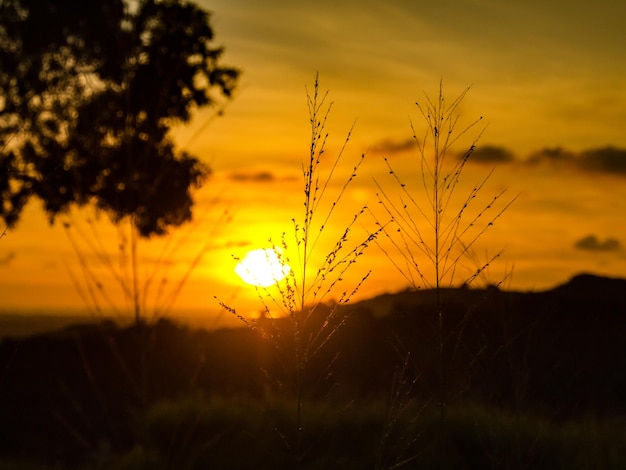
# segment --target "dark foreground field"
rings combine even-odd
[[[307,366],[302,382],[303,398],[301,429],[297,427],[292,341],[288,320],[272,322],[273,339],[246,328],[212,331],[187,328],[163,319],[152,325],[118,326],[112,323],[84,325],[23,338],[4,338],[0,344],[0,469],[50,468],[155,469],[255,468],[260,469],[489,468],[626,468],[626,281],[582,275],[555,290],[534,293],[463,289],[445,290],[445,417],[440,419],[441,367],[438,350],[438,334],[433,291],[403,292],[351,305],[345,325]]]

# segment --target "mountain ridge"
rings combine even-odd
[[[591,415],[599,419],[626,415],[626,298],[624,291],[626,280],[582,274],[553,289],[530,293],[506,291],[491,287],[483,289],[455,288],[442,290],[444,318],[440,332],[433,290],[404,291],[350,304],[339,321],[343,325],[320,351],[308,361],[303,386],[312,397],[327,397],[337,393],[358,401],[387,400],[391,389],[399,384],[411,384],[410,395],[426,404],[437,404],[443,370],[448,403],[479,404],[512,413],[540,415],[548,420],[562,422]],[[75,325],[26,337],[4,337],[0,343],[0,455],[16,452],[28,455],[39,445],[51,452],[81,455],[81,446],[67,432],[105,440],[122,449],[133,441],[128,414],[165,401],[188,396],[224,397],[243,396],[260,401],[268,392],[279,393],[293,379],[293,332],[289,319],[265,320],[280,342],[265,338],[249,328],[198,329],[162,319],[152,324],[117,325],[112,321]],[[326,306],[320,306],[310,327],[322,329]],[[443,363],[439,340],[443,338]]]

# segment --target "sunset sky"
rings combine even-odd
[[[503,188],[508,188],[503,200],[518,199],[484,236],[462,268],[468,270],[504,248],[504,252],[479,281],[496,283],[506,277],[503,288],[539,291],[556,285],[582,271],[626,278],[626,28],[626,3],[612,0],[510,0],[386,1],[202,0],[198,3],[211,11],[216,43],[226,47],[222,62],[242,69],[241,81],[233,100],[216,119],[213,111],[198,112],[189,127],[175,131],[176,143],[210,164],[214,175],[198,194],[195,226],[172,234],[182,245],[164,262],[170,291],[199,252],[205,253],[179,297],[177,306],[211,322],[220,314],[215,296],[244,313],[260,307],[254,291],[234,274],[235,257],[242,257],[248,249],[264,247],[293,231],[292,218],[302,219],[303,188],[301,163],[307,160],[310,135],[306,93],[312,91],[315,74],[319,73],[320,87],[334,104],[327,125],[329,159],[336,155],[353,123],[354,128],[329,196],[337,192],[362,154],[366,156],[344,197],[319,246],[321,260],[354,214],[364,205],[374,209],[379,206],[374,181],[395,193],[383,160],[386,156],[403,180],[419,182],[417,149],[411,143],[412,127],[423,129],[416,103],[437,95],[440,81],[449,100],[471,86],[459,109],[461,121],[468,124],[483,115],[483,122],[459,143],[459,152],[472,143],[471,137],[484,128],[474,160],[467,165],[458,191],[464,195],[495,166],[494,172],[482,192],[486,200]],[[0,240],[0,311],[54,311],[85,306],[74,284],[85,280],[77,255],[60,222],[50,227],[36,203],[30,205],[19,225]],[[407,282],[378,248],[371,245],[344,280],[348,287],[372,270],[356,299],[404,289]],[[100,241],[115,262],[118,243],[115,232],[98,221],[98,237],[88,234],[87,239]],[[80,248],[101,283],[109,282],[91,247]],[[355,241],[376,228],[368,211],[354,228]],[[70,236],[79,241],[77,225],[89,232],[85,210],[71,217]],[[142,270],[158,257],[159,242],[141,247]]]

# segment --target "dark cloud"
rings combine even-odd
[[[590,170],[611,173],[626,176],[626,149],[620,149],[613,147],[605,147],[603,148],[593,149],[582,152],[579,158],[581,167]]]
[[[626,149],[608,146],[599,148],[585,150],[581,152],[576,152],[560,147],[547,147],[532,153],[523,161],[527,164],[532,165],[549,165],[573,168],[587,172],[598,173],[606,173],[626,177]],[[471,154],[469,161],[478,163],[493,164],[504,164],[516,161],[517,157],[513,152],[505,147],[493,145],[478,145]],[[385,139],[371,146],[374,152],[391,155],[412,149],[417,145],[413,138],[403,140]],[[458,153],[459,159],[466,155],[466,151]]]
[[[575,159],[575,154],[572,152],[560,147],[555,147],[553,148],[545,148],[530,154],[527,160],[527,163],[535,165],[545,163],[556,164],[573,162]]]
[[[527,163],[535,165],[541,164],[562,165],[567,165],[588,172],[595,172],[608,173],[622,176],[626,176],[626,149],[621,149],[611,146],[607,147],[586,150],[579,153],[572,152],[559,147],[542,149],[530,155],[526,161]]]
[[[12,261],[16,258],[16,256],[15,252],[9,252],[4,255],[5,256],[0,257],[0,266],[6,266],[10,265]]]
[[[230,174],[229,178],[234,181],[241,182],[272,182],[276,180],[275,175],[267,171],[260,171],[252,173],[247,173],[242,171]]]
[[[416,145],[415,139],[411,138],[406,138],[408,139],[400,140],[385,139],[380,141],[372,146],[372,151],[379,153],[390,154],[394,154],[413,149]]]
[[[279,181],[284,182],[297,180],[296,176],[292,174],[287,174],[278,176],[272,172],[264,170],[256,171],[247,171],[243,170],[231,173],[228,177],[231,181],[239,182],[262,183],[270,183]]]
[[[503,147],[488,145],[477,146],[473,151],[470,157],[470,161],[478,163],[508,163],[515,160],[515,155],[509,150]],[[377,153],[390,154],[392,155],[413,149],[417,145],[414,138],[408,138],[403,140],[399,140],[385,139],[373,145],[372,150]],[[460,159],[466,154],[466,150],[457,154]]]
[[[582,250],[593,251],[616,251],[620,250],[621,246],[620,241],[614,238],[607,238],[603,241],[599,240],[595,235],[589,235],[579,240],[575,243],[575,248]]]
[[[472,153],[469,159],[471,162],[492,164],[499,163],[508,163],[515,160],[514,154],[506,148],[496,146],[487,145],[483,146],[477,146]],[[462,158],[467,153],[465,152],[459,154],[459,158]]]

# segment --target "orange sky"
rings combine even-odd
[[[267,239],[291,231],[291,218],[302,218],[302,162],[307,156],[309,134],[305,86],[310,90],[316,72],[334,104],[328,125],[330,155],[340,147],[349,128],[356,123],[338,180],[343,180],[363,151],[367,156],[343,201],[339,216],[325,229],[331,241],[349,217],[364,204],[377,206],[373,177],[387,185],[382,157],[387,156],[407,180],[416,180],[416,149],[405,145],[411,134],[410,121],[421,126],[415,101],[437,93],[440,78],[449,97],[457,96],[468,84],[472,87],[460,109],[466,122],[482,115],[488,125],[479,143],[512,153],[513,161],[499,162],[484,194],[488,196],[505,186],[509,197],[520,196],[475,249],[476,261],[505,248],[504,255],[489,269],[487,281],[496,282],[512,270],[505,286],[515,289],[541,289],[550,287],[581,271],[626,277],[626,152],[617,152],[615,157],[589,156],[597,165],[581,164],[580,153],[608,146],[626,149],[626,32],[621,23],[626,14],[626,3],[612,1],[537,1],[453,0],[445,2],[379,1],[312,2],[286,1],[221,0],[199,2],[210,10],[217,43],[225,45],[224,63],[243,69],[239,90],[222,117],[212,120],[210,111],[199,113],[189,127],[175,132],[178,144],[212,164],[214,176],[198,195],[195,228],[173,234],[173,239],[183,239],[182,247],[171,255],[165,269],[169,290],[207,243],[205,254],[176,303],[213,323],[217,309],[215,295],[244,312],[260,307],[254,292],[234,275],[234,256],[242,256],[247,249],[268,245]],[[71,279],[84,280],[77,257],[60,223],[50,228],[36,204],[30,205],[20,224],[0,240],[0,310],[51,310],[85,305]],[[355,282],[369,269],[373,272],[361,291],[361,298],[405,287],[405,280],[374,246],[358,262],[346,283]],[[526,161],[532,153],[557,146],[574,153],[574,158],[556,163],[544,155],[534,166]],[[492,164],[471,163],[467,168],[459,191],[466,191],[491,169]],[[118,243],[115,232],[100,224],[98,237],[114,260]],[[81,248],[99,281],[106,284],[108,278],[90,247]],[[148,270],[158,255],[158,242],[141,247],[142,270]],[[372,219],[363,218],[355,232],[360,236],[366,234]],[[84,212],[76,212],[71,221],[87,229]],[[217,224],[227,209],[231,220]],[[111,296],[118,304],[119,294],[110,287]],[[320,244],[321,257],[329,245]]]

